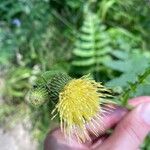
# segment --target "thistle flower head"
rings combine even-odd
[[[105,111],[102,109],[100,104],[104,102],[100,100],[104,97],[105,97],[104,91],[106,91],[106,90],[101,84],[96,82],[88,77],[89,76],[84,76],[84,77],[77,79],[73,79],[71,80],[67,83],[59,94],[59,99],[53,112],[53,115],[56,110],[59,114],[60,118],[61,129],[69,138],[73,135],[75,135],[78,139],[79,140],[84,142],[85,140],[90,139],[87,132],[86,125],[91,123],[92,119],[95,117],[99,117],[99,119],[101,118],[98,113],[102,113]],[[93,130],[92,132],[96,135],[97,135],[97,131]]]
[[[76,136],[79,141],[83,142],[86,140],[90,140],[90,138],[87,129],[87,125],[92,125],[93,127],[92,132],[97,136],[98,136],[98,132],[95,127],[93,121],[97,124],[96,120],[102,120],[102,115],[106,110],[107,109],[103,109],[102,105],[109,103],[109,100],[105,99],[108,95],[107,93],[108,91],[105,87],[91,79],[88,75],[82,77],[78,79],[73,79],[69,76],[67,74],[61,73],[62,74],[57,74],[50,78],[49,82],[43,83],[41,88],[40,85],[38,88],[31,90],[31,96],[30,94],[31,103],[36,105],[40,105],[47,99],[49,99],[55,104],[52,113],[54,119],[55,116],[59,116],[60,120],[60,126],[66,137],[70,139],[71,137]]]

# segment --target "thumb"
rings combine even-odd
[[[150,103],[145,103],[140,105],[129,113],[117,126],[114,132],[103,144],[100,149],[107,150],[105,149],[118,150],[126,150],[128,149],[133,150],[138,149],[140,145],[143,141],[147,134],[149,133],[150,129]]]

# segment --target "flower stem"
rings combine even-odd
[[[146,78],[150,75],[150,68],[147,68],[144,72],[144,73],[138,76],[137,81],[136,81],[133,83],[129,83],[129,88],[126,89],[121,96],[121,100],[122,106],[126,106],[124,107],[128,106],[128,101],[132,93],[134,93],[137,89],[139,85],[143,83]]]

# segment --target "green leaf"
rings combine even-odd
[[[72,72],[77,74],[82,75],[86,72],[87,73],[91,73],[95,74],[95,70],[96,72],[100,70],[101,66],[103,66],[103,61],[108,58],[105,56],[108,55],[111,50],[109,45],[110,43],[109,37],[106,31],[106,29],[104,25],[100,22],[99,18],[96,13],[93,13],[89,11],[85,13],[83,24],[81,27],[79,34],[78,32],[78,37],[75,42],[75,47],[73,51],[73,55],[74,55],[72,63]]]

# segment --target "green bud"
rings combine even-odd
[[[59,99],[59,95],[61,91],[62,91],[64,87],[72,78],[68,75],[64,73],[58,73],[52,76],[48,79],[47,77],[45,80],[45,76],[42,76],[43,80],[43,82],[40,86],[40,84],[37,84],[29,91],[27,101],[34,106],[38,106],[42,105],[45,101],[49,99],[52,102],[56,104],[57,103]]]
[[[29,104],[30,103],[32,105],[37,107],[42,105],[48,98],[48,93],[45,87],[38,87],[34,88],[29,91],[27,100]]]

